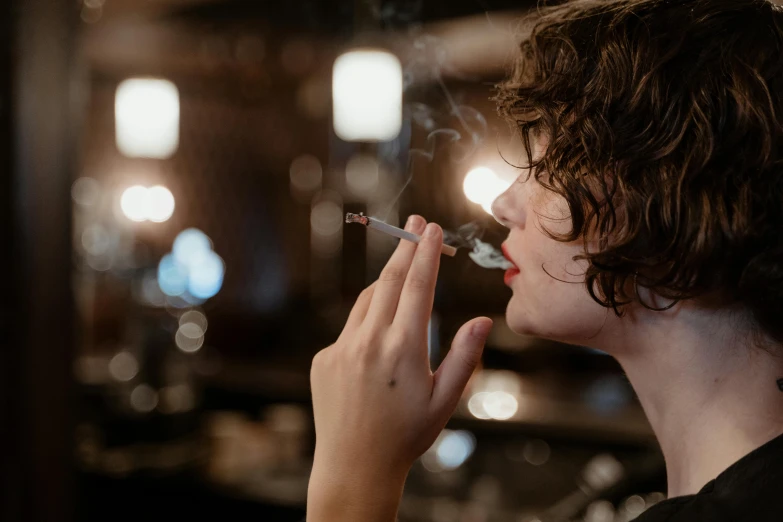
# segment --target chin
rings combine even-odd
[[[508,328],[518,335],[537,336],[541,336],[540,329],[536,328],[534,323],[530,314],[524,311],[518,310],[514,303],[514,298],[512,297],[508,304],[506,309],[505,318]]]
[[[590,314],[586,314],[590,317],[574,316],[565,317],[561,312],[549,317],[540,315],[541,310],[528,310],[519,306],[512,297],[507,306],[505,317],[508,328],[518,335],[532,336],[552,341],[581,346],[596,334],[596,325],[603,324],[603,316],[598,314],[594,317]]]

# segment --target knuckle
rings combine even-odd
[[[328,352],[329,348],[324,348],[315,354],[311,361],[310,374],[311,379],[322,371],[322,370],[327,364],[327,359],[329,351]]]
[[[374,282],[362,290],[360,294],[360,298],[369,298],[372,294],[373,293],[376,286],[376,282]]]
[[[325,364],[331,346],[320,350],[313,356],[311,364],[312,367],[321,366]]]
[[[384,344],[389,349],[396,350],[405,347],[409,342],[410,337],[406,331],[400,328],[390,331]]]
[[[468,370],[476,367],[480,359],[480,357],[475,352],[471,351],[467,351],[463,350],[458,355],[458,359],[463,366]]]
[[[406,271],[398,267],[390,266],[387,265],[382,271],[379,277],[379,281],[386,282],[395,283],[399,283],[404,281],[406,275]]]
[[[437,245],[439,246],[442,241],[442,228],[438,225],[434,223],[431,223],[427,226],[432,226],[433,228],[434,234],[426,236],[426,241],[427,245],[431,248]]]
[[[374,288],[373,286],[369,286],[361,291],[359,295],[356,300],[356,304],[364,304],[371,300],[373,294]]]
[[[398,284],[402,283],[405,279],[406,274],[404,270],[394,267],[386,267],[381,273],[379,277],[379,281],[383,283],[391,283]]]
[[[352,344],[355,351],[362,354],[366,354],[373,351],[373,348],[378,342],[373,332],[365,331],[357,334]]]
[[[430,286],[430,282],[427,278],[420,276],[413,276],[408,279],[407,284],[409,289],[418,292],[423,292],[429,290]]]
[[[435,242],[428,245],[428,248],[425,248],[418,252],[418,261],[422,262],[426,264],[430,264],[438,261],[440,257],[441,242]]]

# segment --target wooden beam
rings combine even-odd
[[[72,334],[74,319],[70,284],[72,254],[70,216],[70,187],[73,169],[73,65],[74,33],[79,14],[71,0],[17,0],[10,2],[15,10],[0,15],[4,28],[0,32],[3,106],[0,157],[6,178],[2,206],[6,219],[3,223],[4,301],[10,305],[4,314],[3,379],[3,456],[0,516],[4,520],[62,522],[72,521],[74,504]],[[6,60],[10,51],[13,61]]]

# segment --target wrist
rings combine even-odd
[[[384,468],[357,465],[350,468],[346,466],[332,466],[319,462],[316,458],[308,487],[307,510],[307,522],[395,522],[408,470],[400,471],[390,471]]]

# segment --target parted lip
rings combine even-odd
[[[508,253],[507,248],[505,243],[501,243],[501,249],[505,258],[515,266],[516,269],[516,264],[513,259],[512,259]]]

